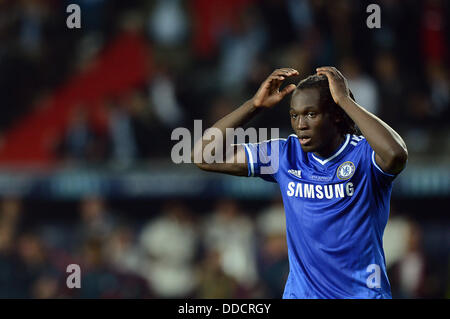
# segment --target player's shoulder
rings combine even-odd
[[[275,149],[275,148],[279,150],[280,154],[282,154],[299,151],[297,146],[299,145],[297,135],[293,134],[290,135],[286,137],[274,138],[267,140],[262,143],[265,143],[270,144],[270,149]]]
[[[349,145],[356,149],[363,147],[368,144],[364,136],[363,135],[349,134],[348,133],[348,137]]]
[[[294,137],[296,138],[298,137],[294,134],[292,134],[287,137],[271,138],[273,139],[264,140],[263,142],[255,143],[256,144],[264,144],[262,143],[270,144],[274,145],[277,144],[281,147],[285,147],[287,143],[290,143]]]
[[[347,137],[348,139],[348,146],[347,146],[349,154],[353,154],[352,156],[360,157],[361,156],[365,158],[368,153],[369,155],[372,151],[371,147],[364,136],[362,135],[350,134],[349,133]]]
[[[300,145],[298,140],[298,136],[295,134],[290,134],[290,135],[283,139],[283,144],[284,148],[293,148],[297,149]],[[300,148],[299,148],[300,150],[302,149]]]

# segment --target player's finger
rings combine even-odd
[[[294,72],[297,70],[290,68],[279,68],[281,69],[277,69],[273,72],[279,73],[277,72],[285,73]]]
[[[333,71],[332,67],[328,66],[323,66],[325,67],[320,67],[316,68],[316,71],[326,71],[333,72]]]
[[[315,69],[318,70],[320,69],[321,70],[332,70],[333,67],[329,66],[322,66],[317,68]]]
[[[283,69],[278,69],[273,72],[273,75],[277,75],[292,76],[297,75],[300,73],[296,70],[291,68],[281,68]]]
[[[270,81],[267,80],[263,82],[260,88],[260,90],[266,90],[270,89]]]
[[[334,72],[335,68],[330,66],[322,66],[324,67],[319,67],[315,69],[317,70],[324,70]]]
[[[337,75],[333,72],[330,70],[320,70],[322,71],[317,71],[317,74],[320,75],[325,75],[329,81],[336,80],[337,80],[338,76],[339,75]]]
[[[281,97],[282,96],[283,97],[292,92],[295,90],[296,86],[295,84],[291,84],[287,86],[280,92]]]
[[[299,73],[296,69],[290,68],[286,68],[282,70],[286,71],[289,75],[298,75]]]
[[[269,87],[269,91],[272,92],[278,90],[278,89],[281,85],[284,80],[284,77],[278,76],[272,76],[271,78],[270,76]]]
[[[264,83],[267,83],[267,87],[270,89],[272,89],[276,83],[276,82],[280,82],[284,81],[285,78],[281,76],[274,75],[270,75],[265,81]]]
[[[271,74],[273,75],[270,75],[267,79],[268,82],[275,81],[284,81],[286,77],[285,75]]]
[[[336,74],[340,77],[344,79],[345,78],[341,71],[340,71],[336,68],[334,68]]]
[[[336,68],[327,66],[328,67],[320,67],[315,70],[318,71],[324,71],[329,72],[332,76],[339,77],[340,77],[340,74],[338,73]]]
[[[328,78],[331,79],[329,78],[333,77],[333,73],[331,71],[324,69],[320,70],[317,70],[317,74],[320,75],[324,75]]]
[[[272,82],[273,88],[272,86],[273,91],[278,91],[282,84],[284,80],[285,79],[281,80],[276,79]]]

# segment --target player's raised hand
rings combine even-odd
[[[338,105],[346,99],[349,98],[349,91],[348,84],[346,79],[339,70],[334,67],[320,67],[316,69],[318,75],[325,75],[328,79],[330,91],[334,101]]]
[[[293,91],[297,86],[293,84],[286,86],[283,90],[279,90],[284,80],[289,77],[298,75],[300,73],[296,70],[291,68],[282,68],[274,71],[262,84],[253,98],[253,103],[255,107],[265,107],[269,108],[275,105],[281,101],[285,96]]]

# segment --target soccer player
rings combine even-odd
[[[195,165],[204,170],[240,176],[255,176],[279,184],[285,209],[290,270],[282,298],[392,298],[386,270],[382,241],[384,229],[388,220],[392,182],[406,165],[408,153],[404,141],[391,127],[356,103],[345,78],[340,71],[333,67],[321,67],[316,69],[317,73],[306,78],[296,86],[291,84],[280,91],[281,84],[286,78],[299,75],[298,71],[288,68],[275,70],[262,84],[254,97],[213,125],[225,135],[227,128],[234,128],[244,125],[256,114],[274,106],[293,91],[289,112],[291,124],[294,133],[287,138],[270,140],[259,143],[239,144],[231,153],[224,156],[234,158],[234,162],[212,163],[207,158]],[[200,152],[211,141],[200,139],[196,152]],[[271,163],[276,157],[278,164],[269,169]],[[239,164],[239,156],[245,159]],[[219,143],[218,139],[210,143]]]

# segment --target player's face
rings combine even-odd
[[[290,110],[289,112],[291,121],[291,126],[298,137],[303,151],[308,152],[327,153],[330,143],[335,140],[336,132],[336,127],[333,122],[329,113],[324,110],[323,106],[319,105],[320,98],[318,89],[311,88],[311,89],[296,90],[292,98]]]

